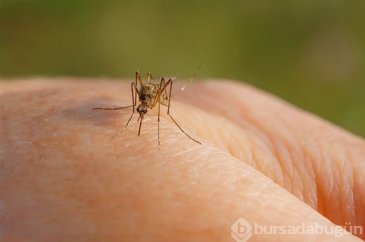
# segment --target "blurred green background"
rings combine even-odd
[[[0,77],[7,78],[38,76],[82,76],[127,78],[132,79],[134,71],[138,69],[144,73],[150,70],[155,76],[170,75],[180,78],[190,78],[201,62],[203,66],[197,79],[212,78],[224,78],[244,81],[269,91],[305,109],[315,113],[360,135],[365,136],[365,1],[313,0],[285,1],[281,0],[201,1],[168,1],[64,0],[0,0]]]

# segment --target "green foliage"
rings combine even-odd
[[[365,1],[313,0],[286,1],[282,0],[208,1],[146,1],[46,0],[0,0],[0,76],[8,78],[22,76],[46,75],[51,76],[65,75],[80,76],[127,77],[132,78],[136,68],[144,72],[150,71],[157,75],[171,75],[187,79],[193,74],[200,62],[204,65],[199,78],[220,78],[233,79],[248,82],[274,93],[303,108],[316,113],[365,137],[365,22]]]

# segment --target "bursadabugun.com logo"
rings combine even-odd
[[[252,233],[252,227],[250,223],[244,219],[243,218],[239,218],[231,227],[231,236],[238,242],[245,242],[249,240],[250,237],[251,239]]]
[[[356,225],[352,225],[351,223],[347,223],[343,226],[334,225],[330,226],[324,226],[318,223],[308,224],[303,223],[296,225],[261,225],[257,223],[250,223],[243,218],[239,218],[236,222],[232,224],[231,229],[231,235],[234,240],[238,242],[247,242],[254,235],[258,235],[262,234],[269,235],[319,235],[323,234],[332,235],[336,237],[342,237],[347,234],[363,235],[364,229],[362,226]]]

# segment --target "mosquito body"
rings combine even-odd
[[[132,107],[132,113],[125,126],[127,127],[135,113],[139,113],[138,121],[139,123],[138,136],[140,136],[142,124],[144,117],[148,112],[149,109],[153,109],[157,104],[158,108],[158,144],[160,144],[160,105],[167,106],[167,114],[175,124],[185,135],[196,143],[201,144],[200,142],[193,138],[185,132],[170,114],[171,94],[172,90],[173,80],[174,79],[170,78],[166,81],[164,77],[162,77],[159,83],[155,83],[152,78],[152,74],[148,73],[147,78],[147,82],[143,82],[140,75],[138,71],[136,71],[135,76],[135,81],[131,83],[131,89],[132,105],[121,107],[114,108],[98,107],[92,109],[109,110],[117,110]],[[138,100],[138,106],[136,105]]]

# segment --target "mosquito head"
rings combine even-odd
[[[140,117],[142,117],[146,114],[148,110],[147,106],[142,103],[143,104],[141,104],[137,107],[137,111],[140,115]]]

